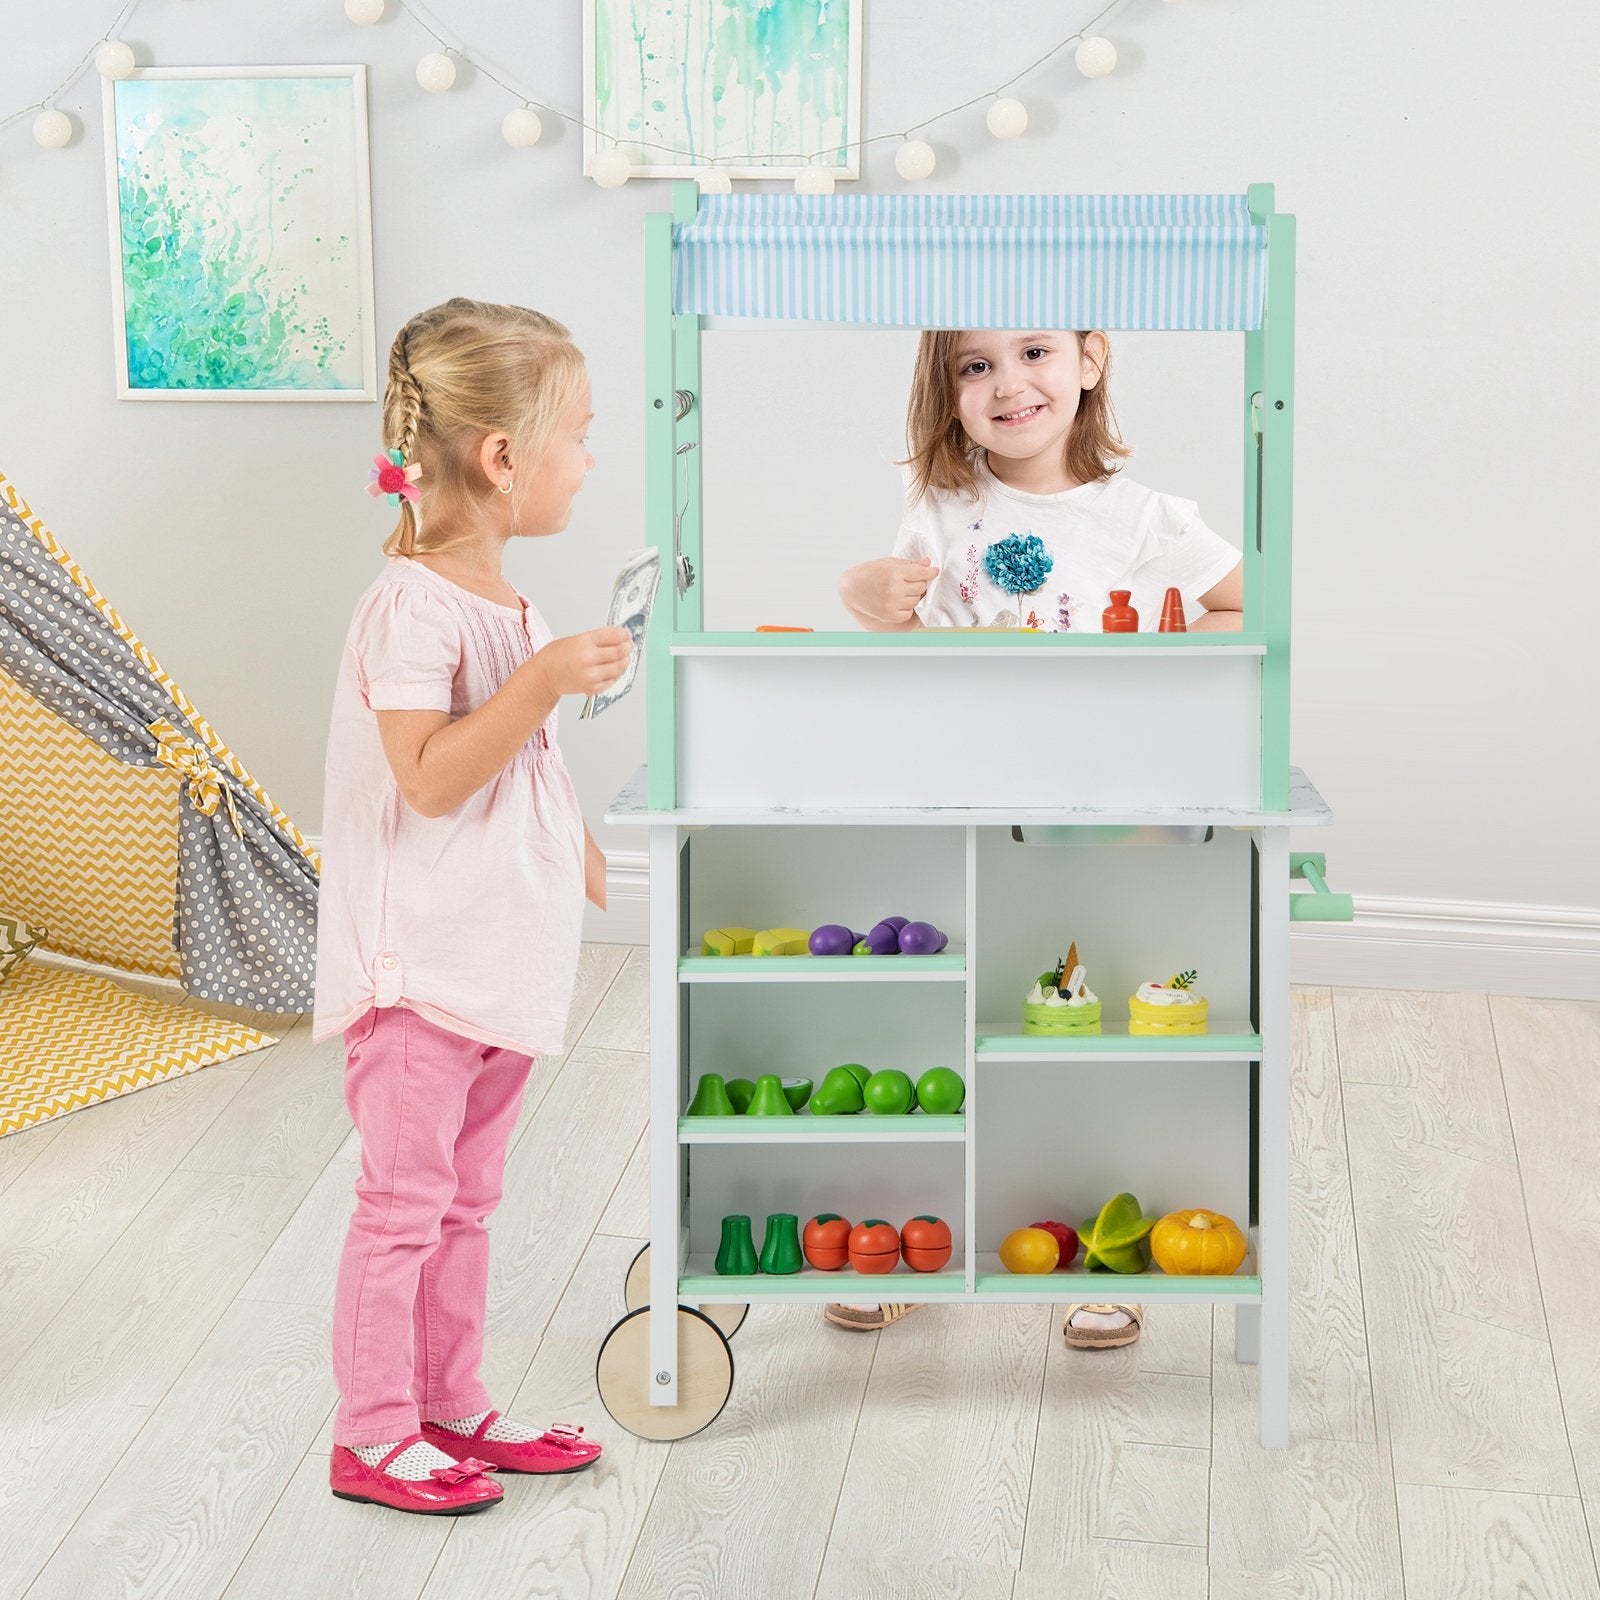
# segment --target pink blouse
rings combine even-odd
[[[328,740],[313,1041],[339,1033],[372,1007],[405,1006],[458,1035],[532,1055],[561,1052],[575,978],[584,899],[584,831],[573,785],[555,741],[556,711],[498,775],[446,816],[423,818],[404,801],[381,744],[375,711],[436,709],[459,719],[486,701],[552,634],[535,608],[524,599],[519,609],[487,601],[407,558],[394,558],[358,603],[342,657]]]

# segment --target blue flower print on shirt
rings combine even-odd
[[[1053,567],[1053,560],[1041,539],[1033,534],[1012,533],[988,545],[984,555],[984,570],[1000,589],[1014,595],[1034,592],[1041,587]]]

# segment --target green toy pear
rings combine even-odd
[[[1143,1272],[1148,1266],[1147,1237],[1159,1218],[1143,1215],[1138,1200],[1130,1193],[1122,1192],[1109,1199],[1096,1217],[1086,1220],[1081,1230],[1085,1266],[1091,1271],[1107,1271],[1126,1274]]]

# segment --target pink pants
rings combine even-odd
[[[397,1441],[417,1432],[421,1419],[441,1420],[474,1414],[491,1407],[480,1377],[488,1268],[487,1219],[500,1200],[507,1143],[516,1120],[533,1058],[449,1033],[403,1007],[372,1009],[346,1031],[346,1102],[360,1135],[362,1162],[357,1198],[339,1270],[333,1321],[333,1365],[340,1397],[333,1438],[342,1446]]]

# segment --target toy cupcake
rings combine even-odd
[[[1101,1001],[1086,985],[1084,966],[1078,961],[1075,942],[1063,960],[1051,971],[1042,973],[1024,1000],[1023,1035],[1046,1036],[1099,1034],[1101,1027]]]
[[[1192,989],[1198,973],[1189,969],[1172,977],[1164,984],[1152,982],[1142,984],[1135,995],[1129,998],[1129,1035],[1164,1036],[1204,1035],[1207,1031],[1208,1001]]]

